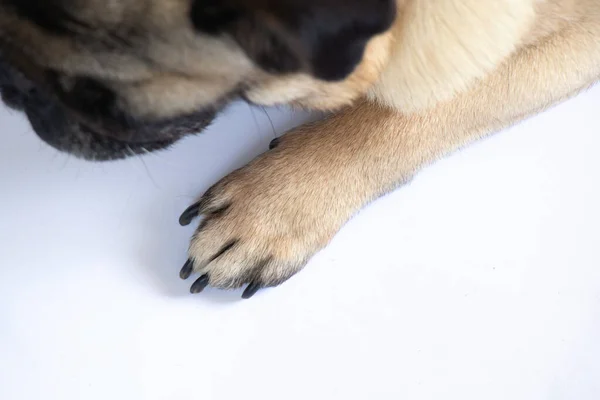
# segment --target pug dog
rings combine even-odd
[[[222,179],[180,217],[184,226],[203,216],[189,248],[189,259],[179,274],[184,280],[196,273],[191,293],[198,293],[208,286],[227,289],[245,286],[244,299],[253,296],[260,288],[279,285],[301,269],[357,211],[378,197],[406,183],[425,165],[474,141],[540,111],[594,84],[600,76],[600,0],[19,0],[0,0],[0,85],[2,97],[9,106],[25,112],[39,137],[58,149],[89,160],[109,160],[166,148],[183,137],[203,130],[227,103],[237,99],[264,106],[285,105],[332,112],[327,119],[300,127],[273,141],[270,151]]]

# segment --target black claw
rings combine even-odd
[[[255,295],[261,288],[260,284],[256,283],[252,283],[247,286],[247,287],[243,293],[242,296],[243,299],[249,299]]]
[[[193,205],[187,208],[179,218],[179,222],[181,226],[186,226],[190,225],[194,218],[198,216],[200,212],[201,202],[198,202]]]
[[[189,258],[184,265],[180,272],[180,278],[184,280],[188,279],[191,275],[193,271],[193,261]]]
[[[269,145],[269,150],[271,150],[275,148],[280,144],[280,139],[278,138],[276,138],[272,140]]]
[[[195,281],[193,285],[191,287],[190,292],[193,294],[201,293],[208,285],[209,281],[209,276],[207,275],[203,275]]]

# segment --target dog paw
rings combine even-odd
[[[301,270],[312,256],[327,244],[347,219],[343,206],[332,204],[330,185],[324,166],[301,150],[302,146],[285,145],[286,139],[273,141],[270,147],[275,149],[258,158],[247,166],[230,174],[209,189],[199,201],[187,209],[180,218],[181,225],[188,225],[198,216],[204,217],[193,237],[189,250],[189,259],[180,272],[181,279],[187,279],[194,273],[201,275],[191,286],[191,293],[200,293],[208,286],[226,289],[238,288],[247,285],[242,297],[249,298],[261,288],[279,285]]]

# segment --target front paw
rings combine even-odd
[[[261,288],[279,285],[301,270],[312,256],[327,244],[346,220],[341,206],[335,206],[329,202],[330,184],[317,162],[306,157],[299,146],[285,146],[286,140],[282,140],[282,145],[260,157],[249,165],[232,173],[210,188],[200,200],[184,212],[180,219],[182,225],[189,225],[194,218],[200,215],[204,217],[192,239],[189,251],[190,258],[181,271],[180,276],[185,280],[195,273],[200,275],[191,288],[191,293],[199,293],[209,286],[227,289],[248,285],[242,297],[249,298]]]

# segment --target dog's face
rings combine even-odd
[[[166,147],[185,135],[202,130],[227,103],[239,97],[264,105],[289,104],[316,109],[332,109],[346,104],[364,93],[377,77],[386,60],[389,38],[384,34],[394,21],[396,2],[392,0],[6,0],[0,0],[0,89],[4,100],[8,105],[25,111],[38,135],[53,146],[84,158],[111,159]]]

